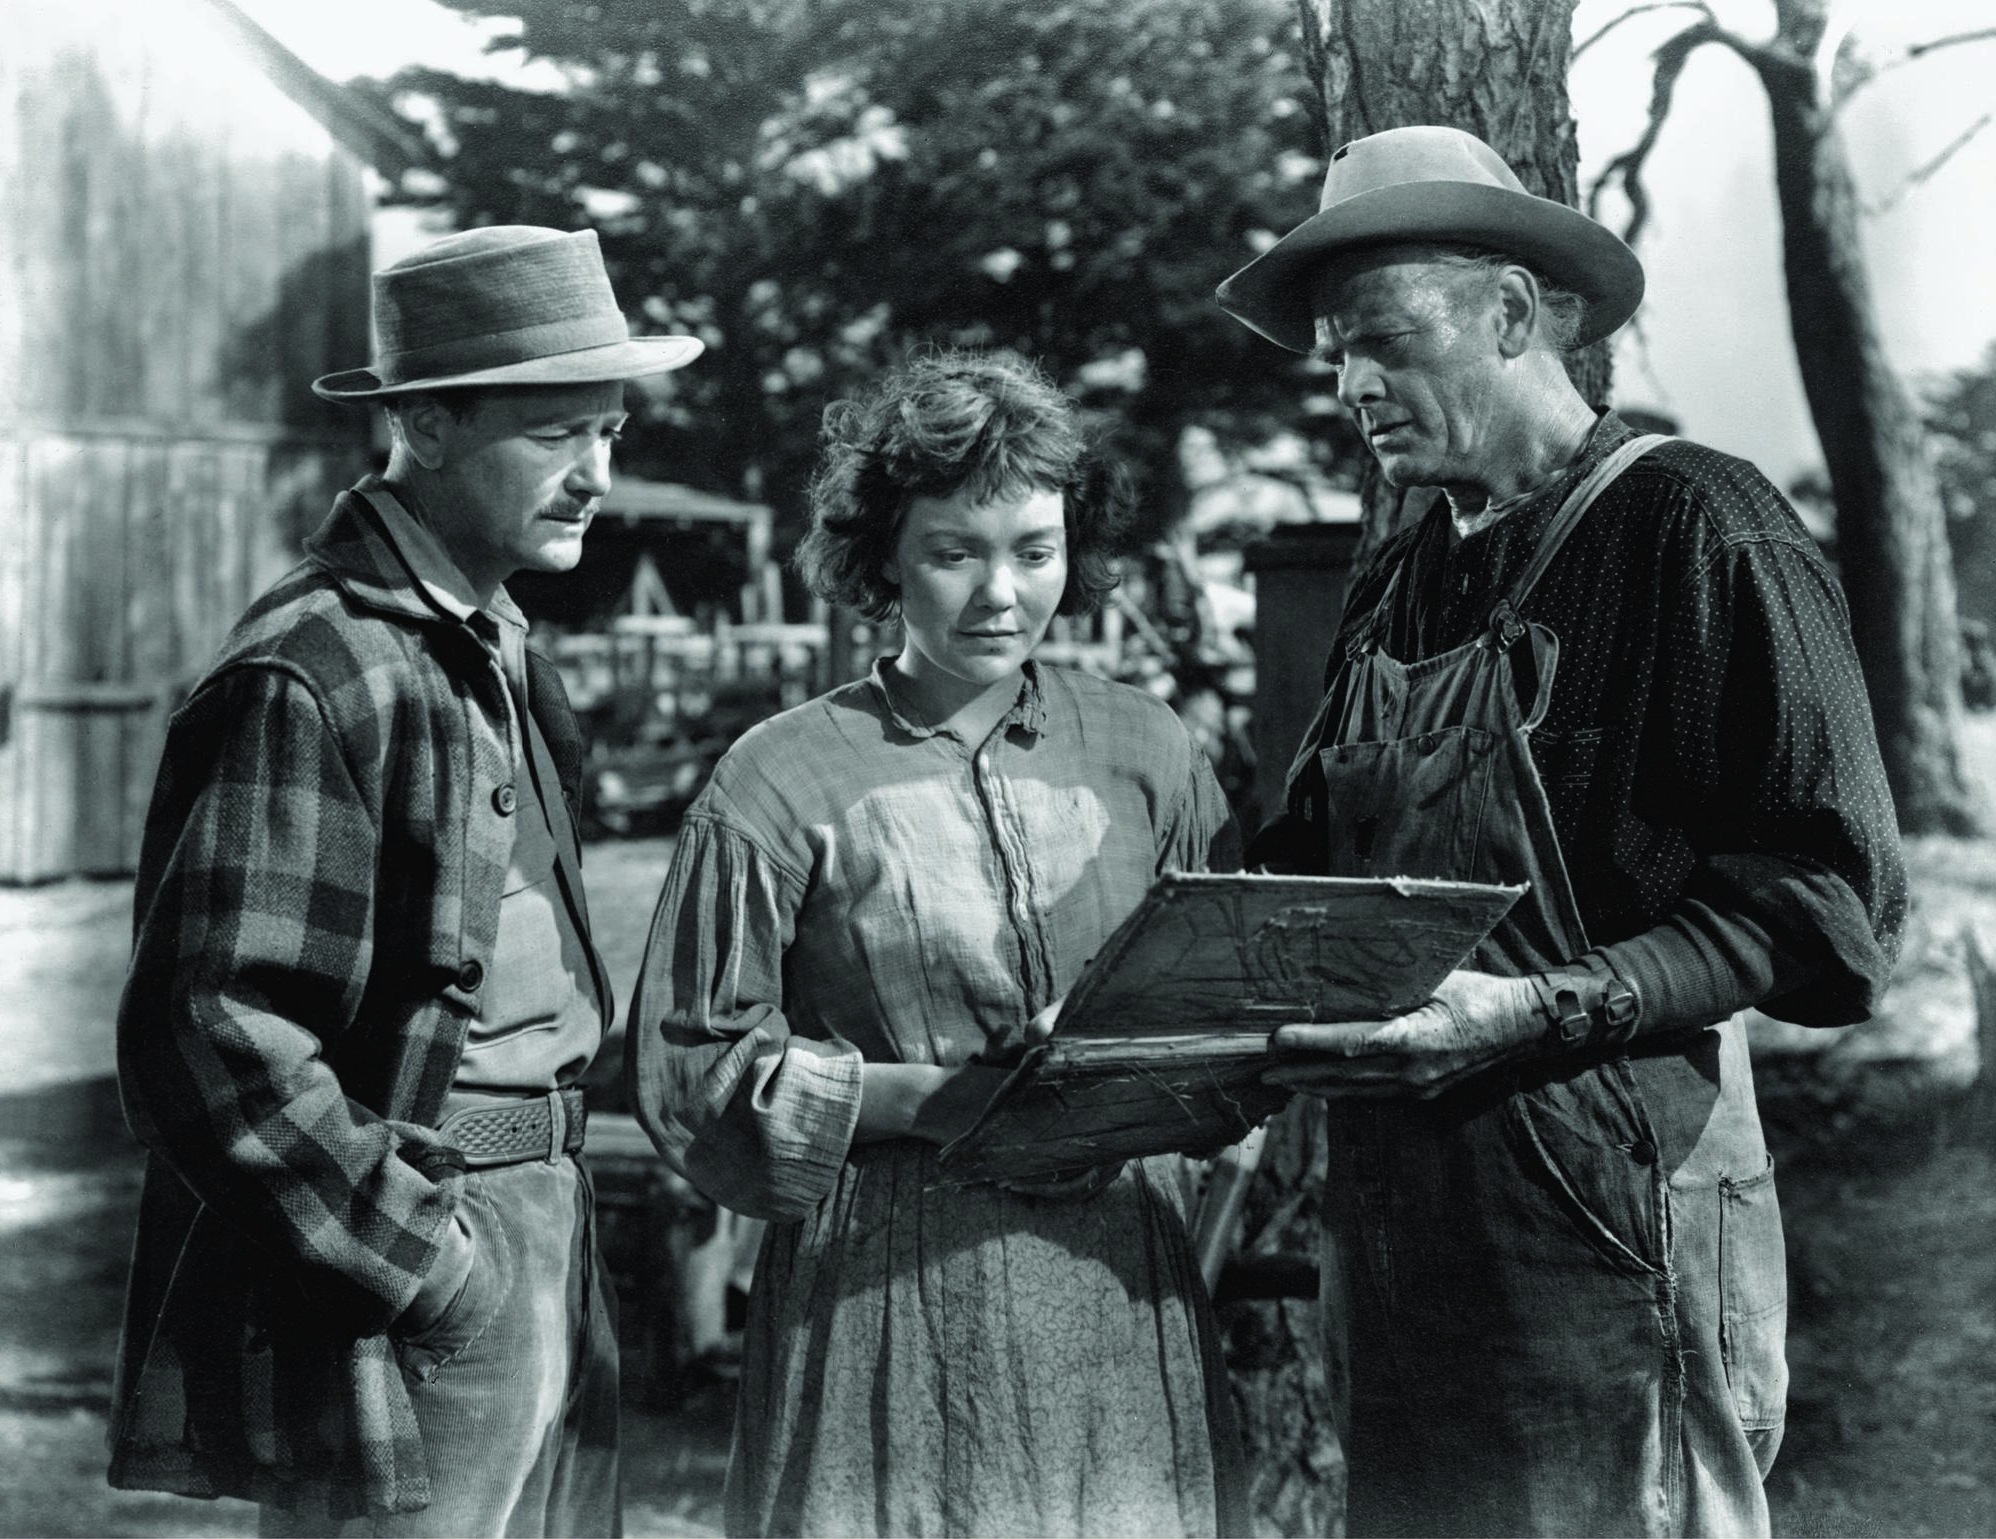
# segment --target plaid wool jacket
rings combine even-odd
[[[135,952],[117,1023],[119,1075],[128,1121],[149,1152],[110,1429],[112,1485],[202,1496],[229,1495],[346,1515],[421,1509],[429,1500],[429,1469],[387,1327],[418,1293],[454,1210],[459,1178],[425,1160],[493,951],[512,830],[493,793],[514,776],[504,678],[492,649],[426,597],[361,495],[346,492],[306,547],[307,557],[250,608],[172,723],[146,826],[135,898]],[[530,653],[529,697],[572,800],[579,781],[579,737],[553,668]]]

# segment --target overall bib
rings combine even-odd
[[[1754,1104],[1742,1022],[1737,1020],[1558,1063],[1492,1071],[1433,1101],[1331,1101],[1325,1276],[1334,1365],[1339,1309],[1349,1325],[1349,1530],[1354,1534],[1765,1534],[1769,1520],[1760,1482],[1778,1441],[1785,1396],[1785,1280],[1771,1172]],[[1379,649],[1402,575],[1353,638],[1291,777],[1290,808],[1320,839],[1331,876],[1413,876],[1530,884],[1527,892],[1466,965],[1512,976],[1571,962],[1589,949],[1530,744],[1550,705],[1559,641],[1521,614],[1533,588],[1602,486],[1661,439],[1649,436],[1611,453],[1560,508],[1532,560],[1475,641],[1425,661],[1404,664]]]

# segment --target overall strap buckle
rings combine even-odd
[[[1527,633],[1528,628],[1511,599],[1507,598],[1499,603],[1492,612],[1489,623],[1491,645],[1500,653],[1506,651]]]

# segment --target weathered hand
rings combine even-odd
[[[1443,981],[1427,1005],[1390,1020],[1348,1023],[1301,1023],[1281,1026],[1270,1036],[1270,1052],[1278,1062],[1262,1076],[1269,1082],[1320,1096],[1393,1097],[1432,1097],[1487,1068],[1531,1053],[1544,1031],[1534,991],[1525,979],[1458,970]]]

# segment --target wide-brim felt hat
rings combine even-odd
[[[1585,308],[1578,341],[1585,344],[1612,333],[1635,313],[1646,286],[1641,262],[1623,241],[1598,222],[1565,204],[1528,193],[1503,159],[1478,138],[1459,129],[1412,125],[1353,140],[1335,152],[1327,169],[1319,211],[1217,288],[1219,305],[1256,332],[1291,351],[1308,353],[1317,342],[1311,276],[1333,254],[1353,248],[1411,242],[1438,242],[1478,246],[1514,258],[1582,298]]]
[[[674,370],[696,359],[704,342],[689,336],[633,336],[608,281],[595,231],[568,232],[535,226],[490,226],[446,237],[374,274],[374,359],[372,366],[331,373],[313,382],[314,393],[333,401],[366,401],[419,390],[506,385],[570,385],[629,380]]]

